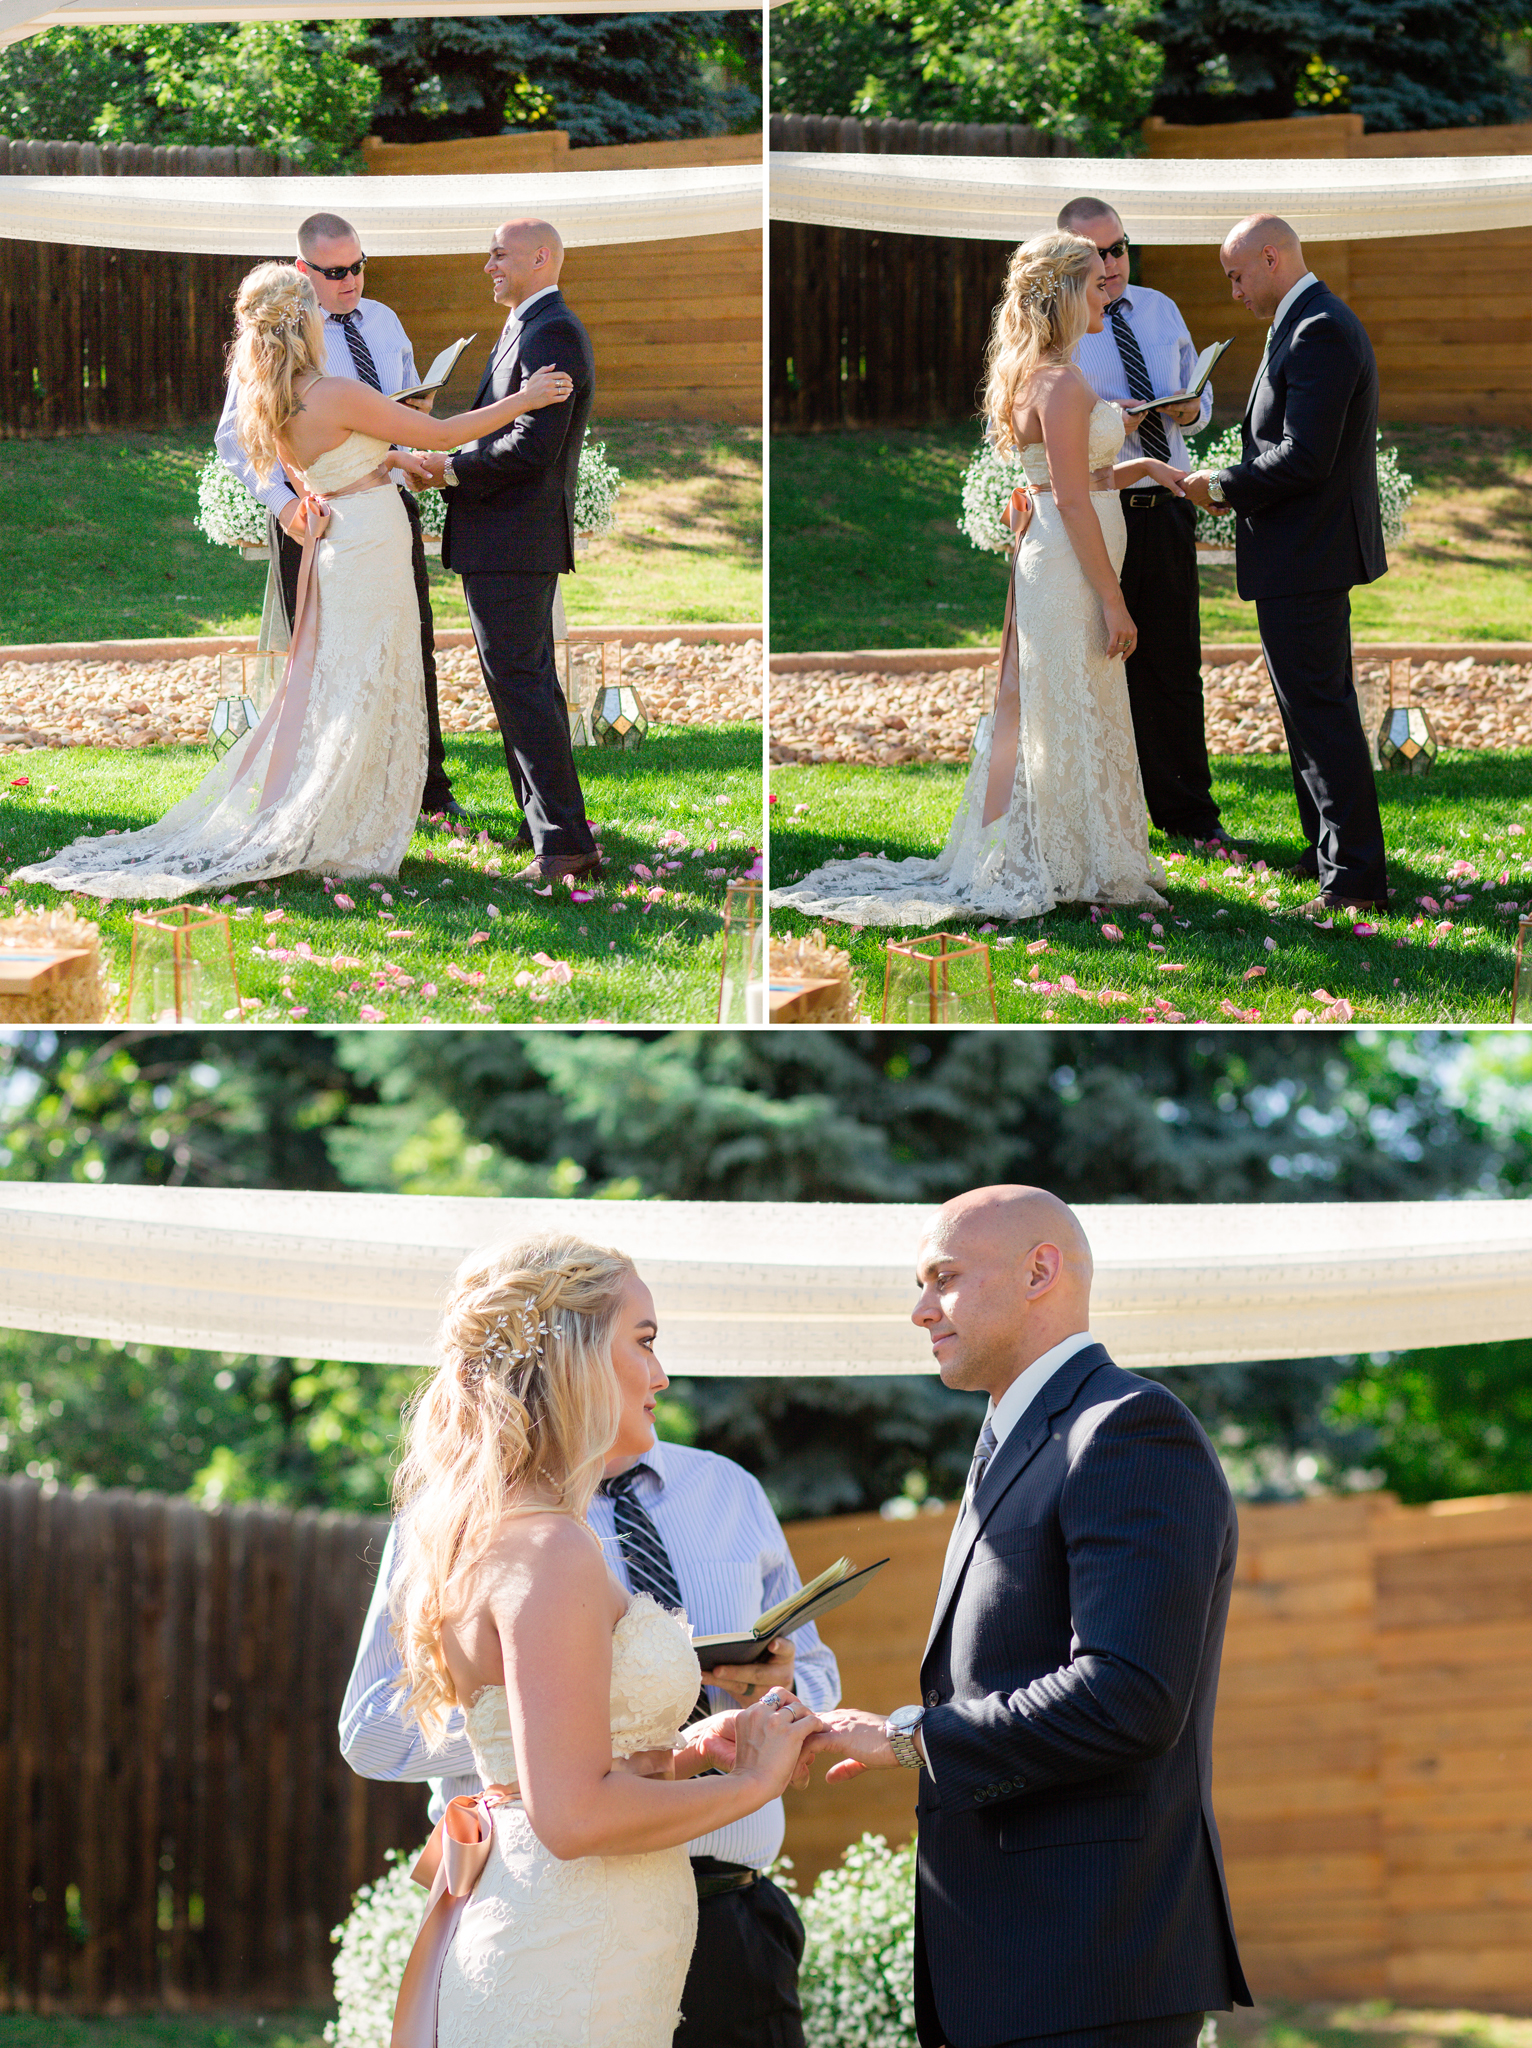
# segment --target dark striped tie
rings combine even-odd
[[[354,310],[345,314],[328,316],[332,321],[342,326],[350,354],[359,379],[381,393],[382,387],[375,363],[367,343],[360,329],[359,316]]]
[[[613,1501],[617,1538],[633,1593],[647,1593],[676,1613],[684,1606],[673,1566],[661,1534],[634,1491],[642,1466],[634,1465],[625,1472],[602,1481],[599,1490]],[[706,1717],[709,1711],[705,1691],[700,1693],[685,1725]]]
[[[1137,401],[1151,400],[1156,395],[1139,344],[1125,316],[1127,309],[1123,297],[1108,305],[1107,311],[1112,320],[1112,329],[1131,395]],[[1136,430],[1144,455],[1164,461],[1169,461],[1170,451],[1165,429],[1157,413],[1147,413]]]

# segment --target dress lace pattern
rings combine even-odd
[[[163,900],[304,871],[344,876],[396,876],[415,825],[425,781],[427,736],[418,608],[411,569],[409,523],[396,489],[386,486],[334,499],[329,530],[317,545],[309,603],[317,607],[317,639],[308,699],[292,771],[283,793],[263,810],[260,805],[276,731],[253,753],[243,740],[212,767],[197,788],[152,825],[131,833],[81,838],[49,860],[17,870],[13,878],[109,899]],[[314,490],[337,491],[375,469],[388,444],[354,433],[308,467]]]
[[[680,2018],[680,1999],[696,1935],[696,1892],[685,1848],[559,1861],[536,1839],[523,1806],[495,1808],[495,1844],[482,1877],[459,1919],[438,1997],[438,2048],[667,2048]],[[686,1623],[646,1595],[636,1595],[614,1630],[611,1708],[613,1756],[671,1745],[697,1698],[701,1676]],[[490,1687],[477,1696],[464,1718],[482,1782],[515,1785],[516,1762],[504,1687]]]
[[[936,860],[869,858],[832,862],[772,894],[772,902],[813,917],[865,926],[928,927],[956,917],[1015,920],[1044,914],[1063,901],[1163,904],[1164,869],[1149,853],[1147,818],[1122,659],[1108,659],[1100,602],[1084,574],[1049,490],[1040,489],[1013,564],[1014,623],[1002,654],[1002,691],[1010,681],[1019,693],[1019,737],[1009,810],[986,827],[982,822],[990,770],[990,747],[984,746],[973,762],[943,850]],[[1093,471],[1113,461],[1125,435],[1118,408],[1100,400],[1091,411],[1088,460]],[[1118,493],[1106,490],[1091,497],[1115,572],[1120,569],[1127,539]],[[1020,450],[1028,482],[1045,487],[1049,474],[1041,443]]]

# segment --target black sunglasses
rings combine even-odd
[[[1129,237],[1125,234],[1116,241],[1105,247],[1097,245],[1097,252],[1104,261],[1120,257],[1126,253],[1130,245]]]
[[[364,253],[357,261],[349,265],[324,267],[308,264],[308,269],[330,281],[339,281],[349,276],[360,274],[364,269],[368,260]]]

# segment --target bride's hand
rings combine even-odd
[[[417,489],[430,486],[435,479],[427,457],[408,449],[396,448],[390,452],[390,467],[403,472]]]
[[[296,516],[288,530],[292,537],[301,543],[322,537],[328,526],[330,518],[330,507],[327,501],[315,493],[307,493],[299,502]]]
[[[1147,478],[1169,489],[1179,498],[1186,495],[1182,487],[1190,472],[1156,459],[1145,459],[1144,470]]]
[[[1107,655],[1109,659],[1120,657],[1126,659],[1135,650],[1137,639],[1137,629],[1120,594],[1116,598],[1103,603],[1104,620],[1108,639]]]
[[[552,404],[562,402],[573,396],[573,382],[568,373],[550,365],[537,369],[522,387],[521,394],[527,401],[530,409],[540,409]]]
[[[755,1776],[770,1786],[773,1795],[782,1793],[789,1784],[806,1784],[809,1768],[807,1760],[799,1757],[805,1738],[824,1727],[818,1716],[792,1694],[774,1687],[759,1704],[734,1715],[735,1775]]]

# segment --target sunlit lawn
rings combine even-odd
[[[56,2014],[0,2013],[0,2048],[321,2048],[324,2026],[333,2016],[332,2010],[281,2009],[268,2012],[148,2013],[108,2018]]]
[[[772,438],[772,645],[776,651],[992,645],[998,641],[1005,591],[1004,559],[975,549],[958,529],[962,474],[979,441],[975,425]],[[1418,485],[1404,542],[1391,551],[1391,572],[1378,583],[1353,593],[1353,625],[1358,640],[1517,641],[1532,637],[1532,429],[1387,426],[1383,432]],[[1254,608],[1235,597],[1233,568],[1201,571],[1204,641],[1255,641]]]
[[[241,994],[252,1021],[320,1024],[501,1021],[702,1023],[716,1016],[722,902],[728,877],[749,871],[760,832],[760,733],[757,727],[654,728],[638,753],[583,750],[577,757],[590,817],[601,833],[609,867],[582,903],[563,885],[541,895],[506,878],[530,856],[509,844],[517,825],[498,734],[448,739],[449,770],[459,799],[480,814],[471,833],[414,835],[398,880],[341,882],[330,890],[315,876],[238,889],[228,903]],[[142,826],[190,791],[209,763],[200,747],[41,751],[7,756],[6,779],[29,777],[26,788],[0,787],[0,874],[57,850],[82,833]],[[131,907],[81,897],[77,907],[99,923],[116,978],[127,990]],[[0,889],[0,908],[68,901],[38,884]]]
[[[6,574],[0,580],[0,644],[254,633],[259,623],[266,565],[244,562],[236,549],[212,545],[195,525],[197,478],[212,444],[213,423],[154,431],[0,442],[0,527],[6,537]],[[571,623],[756,622],[761,618],[762,540],[761,436],[757,429],[707,423],[618,421],[592,424],[591,433],[625,477],[616,533],[591,543],[562,587]],[[433,611],[440,628],[467,626],[461,583],[432,560]]]
[[[988,930],[1000,1021],[1072,1023],[1173,1019],[1283,1023],[1317,1016],[1338,998],[1352,1006],[1356,1020],[1393,1023],[1503,1023],[1508,1018],[1516,911],[1532,898],[1532,753],[1443,753],[1430,777],[1379,776],[1393,903],[1375,935],[1358,938],[1343,915],[1321,930],[1294,913],[1315,886],[1271,870],[1296,858],[1301,848],[1286,756],[1218,757],[1213,787],[1227,827],[1250,852],[1242,868],[1151,834],[1151,846],[1168,862],[1172,908],[1145,919],[1133,905],[1094,919],[1085,907],[1063,907],[1046,917]],[[770,867],[773,886],[783,886],[827,859],[882,852],[892,859],[933,856],[943,843],[967,771],[943,764],[872,769],[830,764],[774,768]],[[877,1018],[882,1002],[884,931],[829,924],[825,936],[851,951],[865,1012]],[[811,922],[787,910],[772,910],[774,932],[807,933]],[[954,919],[945,928],[975,932],[975,923]]]

